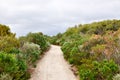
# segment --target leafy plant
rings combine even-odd
[[[46,50],[49,46],[48,41],[47,43],[47,39],[46,41],[45,38],[43,34],[41,33],[30,33],[28,34],[26,35],[28,36],[21,37],[19,38],[21,45],[21,47],[24,43],[28,42],[32,43],[37,44],[39,45],[42,51],[42,52]]]
[[[10,53],[11,52],[12,54],[13,49],[18,49],[19,47],[19,42],[15,37],[13,34],[12,36],[8,36],[0,37],[0,51],[2,51]]]
[[[108,80],[112,80],[113,75],[118,72],[118,67],[117,63],[116,65],[114,61],[110,60],[111,61],[104,60],[100,62],[90,60],[86,59],[83,59],[83,64],[79,66],[79,73],[81,80],[89,80],[87,79],[92,80],[105,80],[103,79]]]
[[[24,55],[25,56],[23,56],[29,65],[36,61],[39,57],[41,53],[41,49],[40,49],[39,45],[32,43],[26,43],[23,45],[24,46],[20,48],[21,53]]]
[[[10,72],[10,73],[14,71],[16,72],[18,69],[17,64],[17,60],[15,55],[13,54],[9,54],[2,52],[0,52],[0,70],[1,68],[0,72],[4,72],[2,71],[6,72]]]
[[[3,77],[8,75],[1,74],[3,73],[6,73],[10,75],[13,79],[14,80],[14,79],[17,80],[22,80],[20,79],[25,80],[29,78],[29,73],[27,73],[27,66],[24,60],[19,60],[19,58],[17,58],[15,54],[11,54],[3,52],[0,52],[0,74],[3,75],[5,75],[1,78],[5,78]]]

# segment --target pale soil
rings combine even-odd
[[[56,46],[52,45],[49,51],[45,53],[45,56],[38,62],[37,67],[33,73],[30,80],[76,80],[76,78],[72,71],[71,72],[70,66],[65,60],[63,56],[63,54],[59,46]]]

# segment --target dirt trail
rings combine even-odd
[[[46,53],[42,60],[39,61],[37,65],[37,67],[33,73],[33,75],[32,75],[30,80],[76,80],[76,78],[70,69],[70,66],[64,59],[62,51],[61,51],[59,46],[56,46],[52,45],[50,50],[47,52]]]

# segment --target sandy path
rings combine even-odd
[[[36,69],[35,70],[35,71],[31,77],[31,79],[29,80],[76,80],[76,78],[70,69],[70,67],[66,61],[64,60],[62,51],[61,51],[59,46],[56,46],[52,45],[50,50],[46,53],[42,60],[39,61]]]

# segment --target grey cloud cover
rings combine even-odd
[[[77,24],[83,23],[87,23],[95,21],[110,19],[120,19],[120,0],[0,0],[0,23],[3,24],[9,25],[12,31],[16,33],[17,35],[18,36],[27,34],[29,32],[42,32],[49,35],[53,35],[58,33],[59,32],[64,32],[68,27],[73,26]]]

